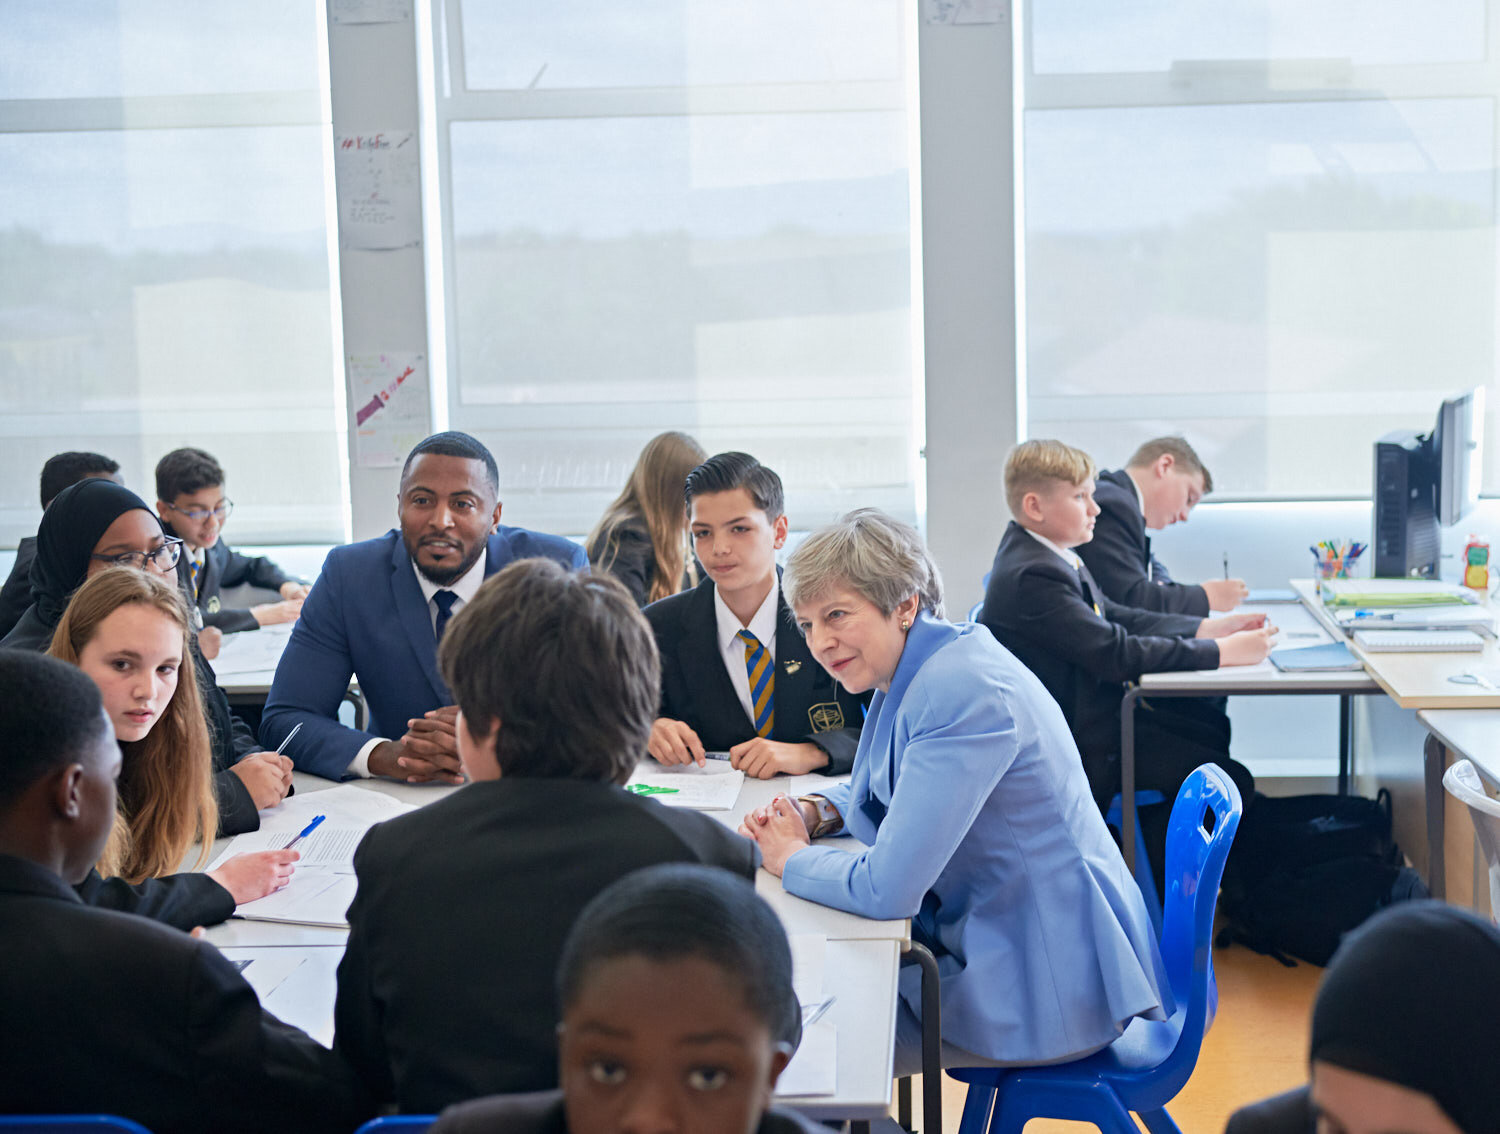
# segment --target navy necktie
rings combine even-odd
[[[437,607],[437,611],[435,623],[435,639],[440,642],[452,614],[452,609],[459,596],[451,590],[439,590],[433,595],[433,600]]]

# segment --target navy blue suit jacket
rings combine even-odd
[[[408,720],[452,703],[452,696],[439,672],[431,616],[399,532],[394,529],[381,537],[332,549],[307,600],[279,664],[262,718],[261,739],[266,748],[274,750],[298,722],[304,726],[285,751],[299,770],[341,780],[354,756],[372,738],[398,739],[406,733]],[[563,538],[504,526],[489,537],[486,578],[517,559],[548,558],[571,568],[588,567],[583,548]],[[351,678],[356,676],[370,714],[369,732],[349,728],[336,721],[337,710]]]

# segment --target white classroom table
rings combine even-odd
[[[775,909],[788,933],[821,933],[828,939],[823,992],[836,998],[825,1017],[837,1030],[837,1091],[831,1096],[777,1096],[777,1101],[816,1118],[841,1118],[863,1123],[889,1114],[891,1103],[897,978],[902,950],[909,944],[909,921],[874,921],[805,901],[784,892],[779,879],[762,869],[756,876],[757,891]],[[206,938],[222,948],[326,947],[341,954],[347,938],[346,929],[233,919],[205,931]],[[290,1021],[321,1037],[331,1036],[335,985],[332,963],[315,965],[304,992],[310,1002],[300,1018]],[[748,810],[764,804],[788,786],[787,778],[770,781],[746,780],[734,812],[706,813],[734,827]],[[458,789],[444,785],[414,785],[373,779],[355,781],[359,786],[420,806]],[[294,779],[298,796],[335,786],[331,781],[297,772]],[[850,838],[824,841],[857,851],[860,845]],[[222,851],[229,840],[217,840],[210,861]]]
[[[1446,802],[1442,779],[1448,765],[1461,759],[1470,760],[1487,780],[1500,784],[1500,709],[1424,709],[1417,712],[1418,721],[1427,729],[1428,736],[1424,744],[1424,789],[1429,867],[1428,887],[1434,898],[1447,898],[1446,857]],[[1478,898],[1477,888],[1471,897]]]

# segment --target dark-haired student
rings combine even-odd
[[[555,563],[535,559],[514,563],[486,582],[449,628],[440,648],[441,668],[459,703],[458,742],[470,783],[438,802],[370,829],[354,855],[359,889],[348,911],[349,939],[338,975],[335,1046],[381,1102],[395,1102],[408,1113],[429,1111],[484,1094],[549,1089],[557,1083],[553,973],[564,938],[583,907],[608,884],[646,865],[678,861],[707,863],[752,878],[758,861],[753,846],[707,816],[662,805],[622,788],[643,753],[658,698],[657,665],[650,631],[626,590],[612,578],[568,571]]]
[[[262,718],[261,737],[270,748],[278,747],[299,723],[304,727],[285,749],[298,769],[331,779],[382,776],[410,781],[461,782],[453,696],[437,665],[437,644],[452,617],[473,599],[481,584],[512,561],[539,556],[572,568],[588,567],[583,548],[563,538],[500,524],[499,468],[488,449],[467,433],[449,432],[429,436],[410,451],[403,468],[397,501],[399,526],[383,536],[332,549],[304,606],[277,669]],[[338,723],[337,712],[351,678],[356,676],[370,716],[368,729],[358,730]],[[530,661],[519,663],[516,676],[530,673]]]
[[[824,1129],[791,1112],[770,1109],[774,1087],[794,1050],[800,1012],[793,990],[790,948],[778,918],[748,883],[719,870],[690,865],[662,865],[638,871],[609,886],[584,909],[564,945],[556,979],[562,1022],[558,1029],[561,1089],[526,1095],[481,1099],[448,1108],[433,1127],[433,1134],[619,1134],[630,1130],[676,1134],[811,1134]]]
[[[45,514],[38,530],[37,556],[31,574],[34,603],[0,646],[46,651],[73,595],[85,580],[113,566],[130,566],[174,580],[181,542],[166,537],[156,516],[139,496],[108,480],[86,479],[62,491]],[[273,752],[260,751],[253,735],[233,714],[208,662],[195,654],[195,674],[213,750],[221,835],[230,835],[259,828],[259,810],[274,806],[287,794],[289,761]]]
[[[108,479],[122,485],[118,462],[100,454],[83,451],[70,451],[54,455],[45,462],[40,477],[40,501],[44,513],[58,493],[80,480],[92,477]],[[0,590],[0,639],[4,638],[18,622],[32,602],[29,572],[35,557],[36,540],[34,536],[21,538],[10,573]]]
[[[77,669],[54,659],[18,650],[0,655],[0,860],[0,995],[6,1037],[4,1074],[0,1074],[0,1114],[110,1113],[135,1120],[157,1134],[288,1132],[348,1132],[371,1111],[349,1070],[310,1037],[264,1013],[249,985],[212,945],[146,919],[84,905],[72,890],[102,853],[114,823],[121,754],[94,683]]]
[[[244,556],[234,551],[220,535],[234,505],[225,495],[225,471],[216,459],[202,449],[188,447],[174,450],[160,459],[155,470],[157,513],[167,535],[183,539],[183,554],[177,567],[182,588],[200,610],[204,624],[227,634],[295,620],[310,587],[289,575],[269,558]],[[281,602],[264,603],[245,609],[222,607],[221,589],[245,584],[279,593]]]
[[[780,476],[746,453],[730,452],[715,455],[689,473],[685,487],[693,543],[706,577],[695,589],[653,603],[645,609],[662,659],[662,700],[650,739],[650,754],[663,764],[703,763],[706,752],[728,752],[734,766],[760,778],[817,771],[830,775],[846,774],[852,766],[868,697],[848,694],[814,660],[792,621],[783,596],[775,552],[785,544],[788,525]]]

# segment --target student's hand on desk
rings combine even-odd
[[[284,887],[290,879],[301,853],[295,850],[270,850],[258,852],[239,854],[230,858],[220,867],[208,874],[229,892],[237,905],[263,897]]]
[[[252,614],[260,627],[294,621],[299,617],[302,604],[301,598],[274,603],[259,604],[250,608]]]
[[[1241,631],[1219,640],[1220,667],[1255,664],[1265,659],[1272,648],[1277,631],[1272,625],[1261,628]]]
[[[828,755],[815,744],[778,742],[759,737],[729,748],[731,766],[744,771],[746,775],[767,780],[778,773],[803,774],[828,765]]]
[[[1248,597],[1248,587],[1243,579],[1215,579],[1203,582],[1201,585],[1205,592],[1211,609],[1217,611],[1231,611]]]
[[[648,745],[649,754],[663,765],[676,765],[696,762],[701,768],[705,763],[705,749],[695,732],[685,722],[664,718],[656,718],[653,723]]]
[[[1201,638],[1222,639],[1245,630],[1261,629],[1268,626],[1267,619],[1264,613],[1230,614],[1215,618],[1205,618],[1201,621],[1195,636]],[[1276,628],[1270,627],[1274,634]]]
[[[204,658],[210,661],[217,657],[222,647],[223,639],[223,632],[218,627],[205,627],[197,632],[198,646]]]
[[[240,778],[249,792],[257,811],[276,806],[285,798],[292,784],[293,764],[289,757],[274,752],[262,751],[249,754],[231,767],[230,771]]]
[[[289,581],[282,584],[278,591],[284,600],[300,600],[306,598],[311,589],[309,585],[293,581]]]
[[[786,860],[798,850],[810,845],[809,822],[816,822],[816,816],[808,817],[813,806],[780,794],[766,807],[750,812],[739,828],[739,833],[754,840],[761,850],[762,864],[769,872],[778,877],[782,876]]]

